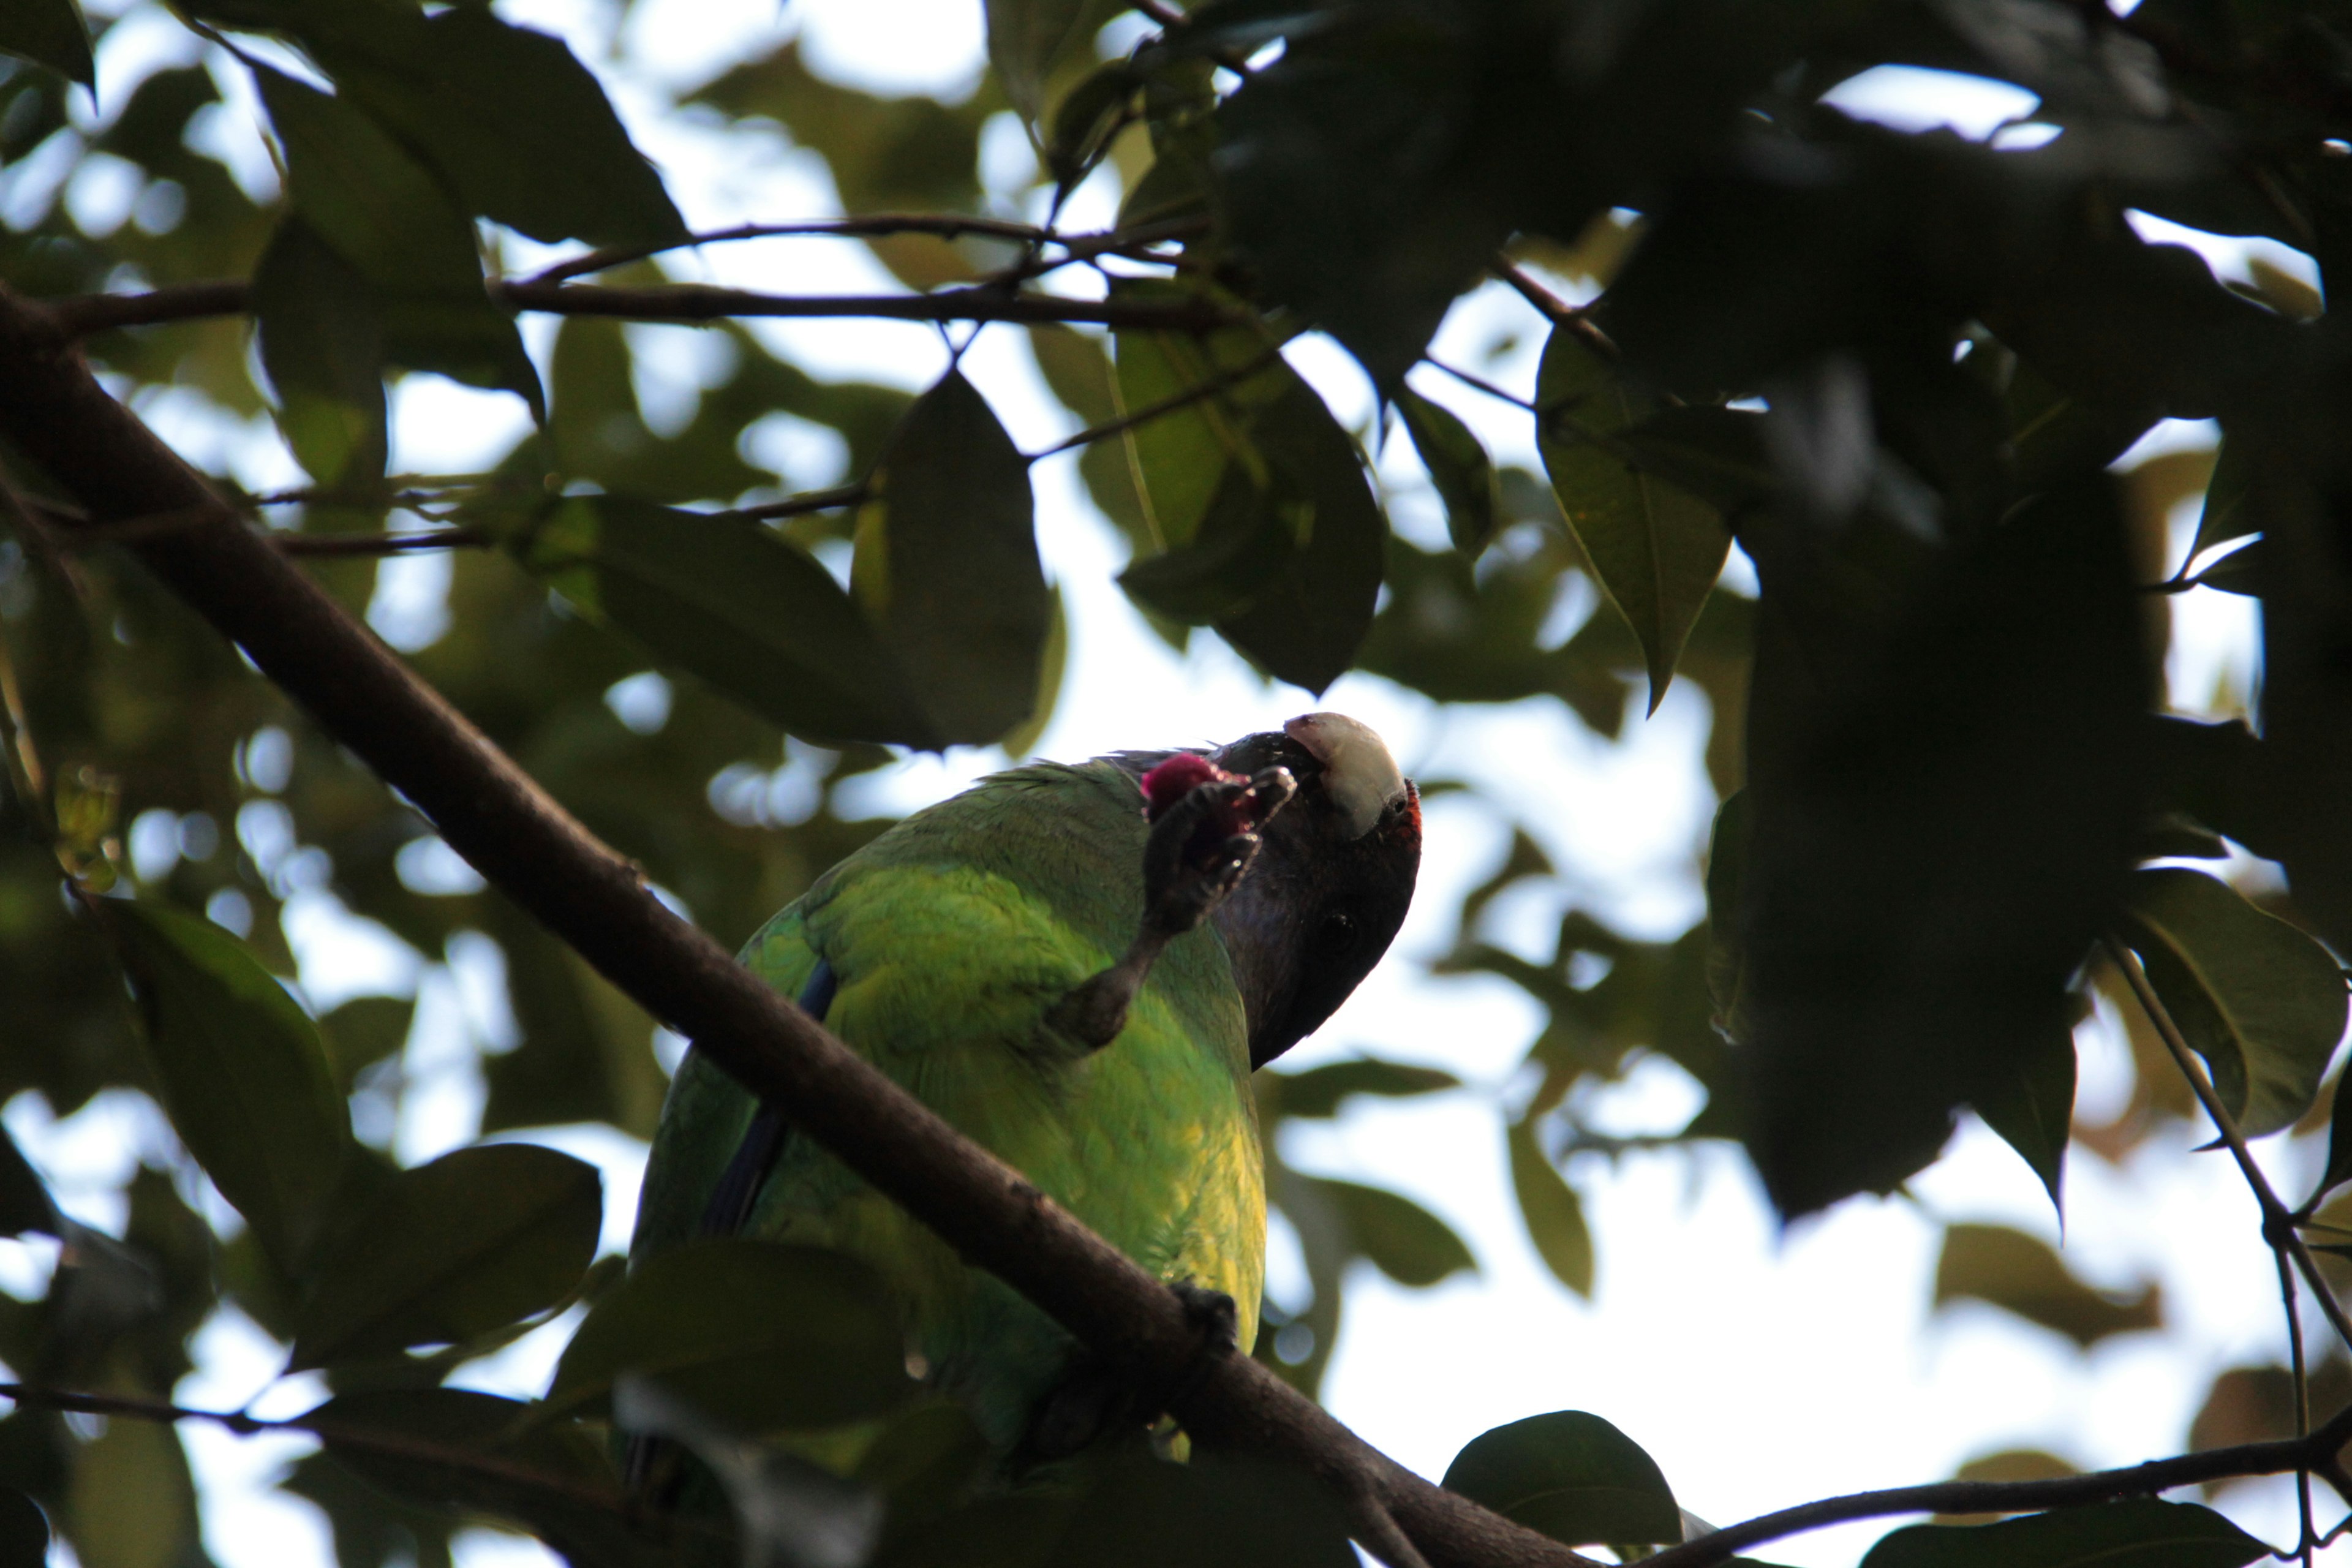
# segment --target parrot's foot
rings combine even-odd
[[[1184,752],[1145,774],[1146,814],[1152,826],[1144,851],[1145,907],[1137,934],[1118,961],[1068,992],[1048,1013],[1048,1023],[1091,1050],[1108,1045],[1123,1028],[1129,1010],[1161,950],[1175,937],[1196,928],[1232,892],[1259,851],[1262,826],[1296,795],[1297,783],[1287,769],[1271,766],[1248,778],[1226,773],[1195,753]]]
[[[1028,1464],[1065,1458],[1118,1432],[1140,1433],[1200,1387],[1216,1365],[1237,1348],[1238,1313],[1231,1296],[1180,1279],[1170,1282],[1196,1333],[1196,1351],[1172,1382],[1154,1389],[1139,1386],[1131,1369],[1089,1354],[1076,1357],[1060,1382],[1040,1405],[1023,1446]]]

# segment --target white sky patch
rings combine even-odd
[[[2039,96],[2014,84],[1969,74],[1892,65],[1872,68],[1843,81],[1822,95],[1822,101],[1853,117],[1913,132],[1946,128],[1974,141],[1984,141],[2003,126],[2024,120],[2040,105]]]

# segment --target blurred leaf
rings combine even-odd
[[[919,1521],[902,1536],[887,1537],[872,1568],[1045,1568],[1076,1504],[1075,1498],[1033,1493],[987,1497],[943,1516]]]
[[[280,1270],[292,1271],[319,1233],[352,1148],[347,1115],[334,1087],[317,1027],[282,987],[233,936],[206,921],[144,901],[105,900],[101,906],[122,954],[145,1018],[152,1062],[173,1128],[226,1200],[240,1210]]]
[[[1731,536],[1716,509],[1678,486],[1627,463],[1595,442],[1637,426],[1656,411],[1656,400],[1626,387],[1611,366],[1563,326],[1549,338],[1538,378],[1538,436],[1543,459],[1559,502],[1601,585],[1641,643],[1649,677],[1652,712],[1662,700],[1696,617],[1721,573]]]
[[[296,458],[320,486],[360,489],[383,479],[388,441],[383,379],[384,344],[375,298],[365,280],[294,213],[280,222],[253,276],[253,308],[262,362],[277,395],[278,426]]]
[[[603,1213],[601,1180],[594,1167],[552,1150],[519,1143],[462,1148],[426,1164],[401,1172],[354,1224],[349,1238],[325,1258],[298,1314],[289,1371],[381,1355],[421,1344],[457,1344],[556,1305],[575,1287],[595,1251]]]
[[[2242,444],[2233,445],[2225,437],[2208,480],[2198,529],[2188,556],[2191,561],[2211,547],[2254,531],[2256,527],[2246,503],[2254,478]]]
[[[1259,1081],[1276,1084],[1279,1115],[1320,1120],[1335,1116],[1348,1099],[1358,1094],[1393,1098],[1417,1096],[1460,1087],[1461,1079],[1444,1070],[1372,1058],[1360,1058],[1327,1064],[1297,1072],[1262,1072]]]
[[[980,744],[996,740],[1028,718],[1036,706],[1043,657],[1055,609],[1036,551],[1027,464],[985,401],[959,373],[951,371],[911,407],[871,480],[872,496],[859,510],[851,591],[887,654],[894,658],[941,742]]]
[[[949,1512],[967,1500],[976,1486],[989,1478],[992,1457],[987,1440],[965,1408],[943,1398],[917,1403],[895,1416],[858,1459],[852,1479],[878,1491],[886,1500],[884,1520],[886,1542],[903,1539],[907,1532]]]
[[[506,955],[509,999],[523,1037],[516,1049],[487,1058],[482,1067],[488,1091],[482,1124],[485,1134],[520,1127],[603,1121],[645,1139],[652,1137],[667,1083],[652,1051],[653,1019],[583,959],[506,900],[494,900],[486,926]]]
[[[1393,398],[1415,449],[1445,506],[1450,540],[1457,551],[1474,558],[1485,549],[1496,531],[1500,508],[1499,488],[1495,468],[1482,443],[1454,412],[1401,386]]]
[[[279,1487],[320,1508],[332,1531],[336,1568],[451,1568],[450,1540],[460,1522],[421,1508],[403,1505],[355,1476],[322,1448],[293,1463]]]
[[[2291,1368],[2276,1365],[2231,1367],[2216,1374],[2189,1430],[2187,1450],[2196,1452],[2252,1443],[2294,1438],[2297,1431],[2296,1380]],[[2312,1424],[2322,1425],[2352,1401],[2352,1367],[2339,1355],[2328,1355],[2311,1369],[2307,1381]],[[2208,1495],[2233,1483],[2237,1477],[2205,1483]]]
[[[1984,1455],[1961,1464],[1954,1473],[1953,1479],[1962,1481],[2003,1482],[2055,1479],[2081,1474],[2079,1468],[2061,1458],[2042,1450],[2014,1448]],[[1974,1525],[1990,1522],[2009,1515],[2001,1513],[1937,1514],[1929,1522],[1944,1525]]]
[[[394,362],[477,385],[515,391],[530,405],[535,420],[545,416],[540,384],[512,320],[492,304],[486,291],[471,226],[435,177],[361,110],[264,67],[255,67],[255,79],[284,150],[293,207],[312,231],[364,280],[377,297],[386,355]]]
[[[1863,1560],[1863,1568],[2087,1568],[2126,1561],[2137,1568],[2240,1568],[2271,1553],[2270,1549],[2218,1514],[2200,1507],[2143,1499],[2064,1510],[1974,1527],[1916,1525],[1900,1529],[1881,1539]]]
[[[1047,1568],[1097,1568],[1110,1563],[1125,1568],[1350,1568],[1358,1560],[1348,1542],[1348,1521],[1332,1492],[1305,1474],[1258,1458],[1211,1453],[1181,1465],[1153,1459],[1129,1460],[1111,1469],[1078,1503],[1054,1549],[1044,1559]]]
[[[609,495],[570,497],[518,542],[520,559],[582,610],[621,629],[772,721],[814,739],[888,741],[935,749],[944,742],[848,595],[822,566],[774,531],[738,516],[682,511]]]
[[[1963,1298],[1983,1300],[2070,1338],[2084,1350],[2114,1334],[2155,1330],[2163,1324],[2159,1287],[2150,1283],[2127,1300],[2091,1289],[2074,1277],[2055,1252],[2039,1239],[2005,1226],[1957,1223],[1947,1228],[1937,1268],[1934,1300],[1938,1307]]]
[[[89,32],[77,0],[23,0],[0,16],[0,50],[42,66],[96,92],[96,83]]]
[[[882,1413],[911,1394],[897,1305],[869,1269],[846,1255],[813,1247],[730,1239],[690,1244],[642,1263],[624,1284],[596,1305],[562,1355],[547,1400],[551,1413],[603,1409],[622,1373],[637,1373],[656,1381],[706,1415],[741,1432],[827,1426]]]
[[[2065,1152],[2070,1139],[2078,1067],[2071,1030],[2054,1026],[2039,1047],[2007,1066],[2009,1079],[1991,1090],[1980,1091],[1972,1105],[1985,1123],[2014,1149],[2040,1178],[2055,1209],[2063,1213],[2062,1186]]]
[[[657,243],[683,237],[687,230],[654,168],[636,150],[593,77],[556,37],[501,21],[486,8],[460,5],[426,16],[361,7],[324,26],[306,24],[305,37],[342,91],[430,159],[468,209],[545,243],[572,237],[601,244]]]
[[[177,1430],[170,1425],[120,1416],[109,1421],[100,1435],[80,1446],[60,1521],[82,1568],[189,1568],[204,1563],[196,1491]]]
[[[1556,1278],[1572,1292],[1590,1300],[1593,1289],[1595,1260],[1593,1243],[1579,1195],[1543,1152],[1531,1122],[1523,1119],[1507,1127],[1507,1146],[1513,1185],[1523,1223],[1540,1257]]]
[[[10,1488],[0,1489],[0,1561],[33,1568],[47,1561],[50,1534],[47,1518],[36,1503],[22,1492]]]
[[[1712,825],[1705,872],[1707,914],[1706,973],[1714,1026],[1734,1044],[1745,1043],[1748,1030],[1741,1007],[1746,982],[1745,957],[1740,939],[1743,907],[1741,879],[1748,854],[1750,801],[1744,789],[1723,799]]]
[[[1071,37],[1087,8],[1088,0],[986,0],[985,7],[988,55],[1014,107],[1024,118],[1034,121],[1042,112],[1047,75],[1055,58]]]
[[[59,1236],[61,1220],[45,1184],[5,1128],[0,1126],[0,1235],[19,1236],[30,1231]]]
[[[413,999],[384,996],[359,996],[349,999],[318,1020],[338,1090],[348,1096],[363,1069],[403,1049],[411,1031],[416,1005]]]
[[[1442,1485],[1517,1522],[1570,1545],[1624,1542],[1660,1543],[1679,1542],[1683,1535],[1682,1513],[1665,1479],[1648,1454],[1609,1422],[1587,1412],[1559,1411],[1519,1420],[1487,1431],[1466,1445],[1447,1468]]]
[[[2248,1136],[2261,1136],[2291,1126],[2309,1109],[2346,1025],[2347,1004],[2345,975],[2328,952],[2294,927],[2258,910],[2228,885],[2201,872],[2159,867],[2135,872],[2123,934],[2141,958],[2151,984],[2188,1042],[2207,1061],[2216,1091]]]
[[[1315,1187],[1329,1198],[1343,1215],[1355,1247],[1396,1282],[1414,1289],[1433,1286],[1456,1271],[1475,1273],[1477,1265],[1468,1247],[1449,1226],[1410,1199],[1388,1190],[1325,1178],[1310,1178]]]

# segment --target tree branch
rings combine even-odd
[[[94,381],[60,320],[0,287],[0,429],[80,500],[94,522],[194,510],[208,512],[205,523],[134,542],[142,562],[431,820],[452,847],[625,992],[847,1166],[941,1237],[969,1263],[995,1274],[1141,1386],[1182,1389],[1172,1412],[1201,1443],[1276,1454],[1318,1474],[1342,1497],[1375,1497],[1435,1568],[1576,1568],[1589,1560],[1432,1484],[1386,1458],[1248,1355],[1222,1354],[1202,1370],[1196,1325],[1176,1294],[793,1005],[654,897],[635,867],[595,838],[451,705],[257,534],[163,443]]]
[[[2315,1468],[2326,1474],[2339,1449],[2352,1440],[2352,1406],[2307,1436],[2210,1449],[2126,1468],[2058,1479],[2016,1481],[1949,1481],[1859,1493],[1806,1503],[1736,1524],[1642,1560],[1642,1568],[1712,1568],[1751,1546],[1845,1521],[1914,1513],[2017,1513],[2089,1505],[2161,1493],[2173,1488],[2222,1479]]]
[[[981,321],[1086,323],[1135,329],[1207,331],[1236,323],[1234,316],[1207,301],[1087,300],[1037,293],[1007,293],[971,289],[887,295],[790,296],[693,283],[623,288],[528,280],[488,283],[491,298],[517,311],[669,321],[702,321],[739,318],[865,318],[940,322]],[[242,280],[168,286],[137,294],[96,294],[58,298],[41,304],[68,339],[112,329],[250,312],[252,289]]]
[[[1045,458],[1115,436],[1212,396],[1265,369],[1281,357],[1281,344],[1276,343],[1244,363],[1216,374],[1193,385],[1129,414],[1083,430],[1033,453],[1025,454],[1025,460],[1033,464]]]

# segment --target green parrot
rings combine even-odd
[[[904,820],[833,868],[751,938],[742,960],[919,1098],[1162,1279],[1229,1299],[1242,1348],[1254,1340],[1265,1249],[1263,1162],[1249,1075],[1320,1026],[1383,953],[1405,915],[1418,869],[1419,798],[1374,731],[1342,715],[1318,712],[1214,750],[1118,753],[1076,765],[1040,763],[1000,773]],[[1075,1451],[1124,1419],[1087,1381],[1074,1341],[1044,1313],[958,1255],[692,1051],[676,1074],[654,1142],[631,1253],[632,1265],[695,1237],[731,1233],[838,1248],[876,1268],[905,1307],[909,1341],[934,1385],[964,1405],[997,1453],[1014,1467]]]

